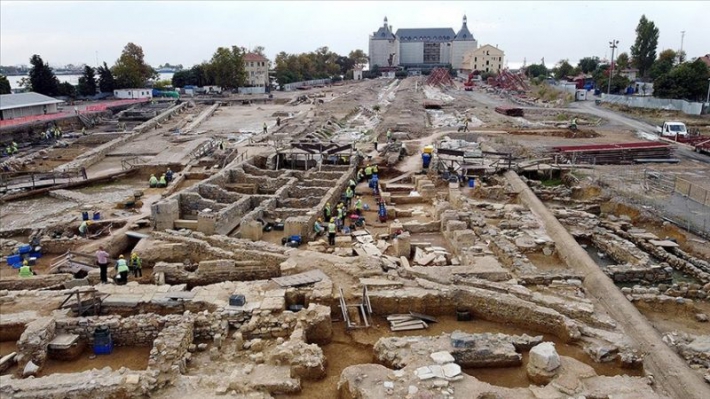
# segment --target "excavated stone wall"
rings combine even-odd
[[[492,321],[506,320],[510,324],[538,331],[552,334],[563,340],[570,342],[579,339],[580,333],[575,323],[570,319],[554,310],[528,302],[511,295],[471,287],[454,289],[436,284],[429,289],[407,287],[394,291],[371,291],[369,295],[375,313],[384,315],[416,312],[433,315],[454,314],[457,309],[466,309],[475,317]]]
[[[196,271],[187,271],[183,263],[174,263],[158,262],[153,269],[153,273],[163,273],[166,284],[187,284],[188,288],[218,283],[224,281],[247,281],[267,279],[280,276],[280,270],[278,266],[269,266],[258,264],[257,262],[247,261],[238,262],[233,260],[225,259],[220,260],[213,260],[201,261]]]
[[[160,331],[153,344],[148,363],[148,369],[160,371],[157,377],[158,388],[173,382],[177,376],[185,372],[186,368],[188,349],[194,338],[193,334],[194,326],[192,320],[188,319],[177,324],[169,326]]]
[[[18,365],[18,373],[21,374],[26,365],[31,361],[41,369],[47,357],[47,345],[54,339],[56,327],[56,320],[52,317],[43,317],[29,323],[17,343],[17,348],[18,356],[16,357]]]
[[[14,291],[43,289],[43,288],[61,285],[70,280],[74,279],[73,275],[64,273],[60,274],[42,275],[24,278],[6,278],[0,280],[0,290],[7,290]]]

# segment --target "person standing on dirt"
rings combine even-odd
[[[361,198],[359,195],[357,198],[357,202],[356,200],[355,205],[356,214],[359,216],[363,215],[362,214],[363,207],[363,203]]]
[[[172,181],[173,179],[173,171],[169,168],[167,168],[167,170],[165,174],[166,180],[168,183]]]
[[[345,196],[345,209],[349,209],[351,204],[352,204],[352,199],[354,195],[354,192],[351,186],[350,186],[346,189]]]
[[[124,285],[127,283],[128,277],[129,268],[127,263],[123,255],[120,255],[118,260],[116,264],[116,270],[119,276],[118,282],[120,285]]]
[[[280,127],[281,123],[281,121],[280,117],[277,117],[276,122],[277,127]]]
[[[373,171],[372,170],[372,166],[369,164],[368,164],[365,169],[365,177],[369,185],[369,182],[372,176]]]
[[[98,251],[96,251],[97,264],[98,264],[100,271],[100,281],[103,285],[108,283],[107,278],[107,271],[109,254],[105,251],[103,246],[100,246]]]
[[[467,132],[469,131],[468,129],[468,125],[469,121],[467,117],[466,119],[465,117],[464,122],[463,132]]]
[[[335,239],[337,226],[336,226],[334,218],[330,218],[330,222],[328,225],[328,239],[329,245],[334,246],[335,244]]]
[[[392,137],[392,133],[391,129],[388,129],[386,134],[386,138],[388,143],[391,142]]]
[[[152,188],[156,188],[158,185],[158,180],[154,174],[151,174],[151,176],[149,180],[149,187]]]
[[[267,125],[264,121],[263,126],[263,132],[265,135],[268,131]]]
[[[331,206],[329,202],[327,202],[323,210],[323,215],[325,220],[330,220],[332,216],[332,211]]]
[[[137,253],[133,252],[131,255],[130,262],[130,268],[133,272],[134,277],[139,278],[137,277],[142,277],[142,261],[140,257],[139,257]]]
[[[570,125],[570,129],[575,130],[577,129],[577,119],[578,118],[574,117],[571,122]]]
[[[166,175],[164,174],[162,174],[160,179],[159,179],[157,187],[160,188],[164,188],[167,186]]]

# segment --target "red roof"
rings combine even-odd
[[[243,57],[244,61],[268,61],[268,59],[256,53],[246,53]]]
[[[698,58],[703,61],[709,68],[710,66],[710,54],[706,54],[705,56],[701,57]]]

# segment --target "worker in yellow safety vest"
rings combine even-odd
[[[80,225],[79,228],[79,232],[82,237],[86,237],[88,232],[88,226],[92,224],[92,223],[93,222],[84,220]]]
[[[166,177],[165,174],[162,174],[160,179],[158,183],[158,187],[161,188],[166,187],[167,185]]]
[[[133,271],[134,277],[142,277],[142,260],[138,255],[138,254],[134,252],[131,254],[130,263],[130,269]]]
[[[330,219],[332,216],[331,204],[328,202],[327,202],[323,210],[323,215],[325,220],[330,220]]]
[[[372,167],[370,164],[368,164],[365,169],[365,177],[368,182],[368,184],[370,180],[373,172]]]
[[[31,277],[35,275],[35,274],[31,269],[29,265],[27,260],[24,260],[22,265],[19,270],[19,277],[24,277],[22,278]]]
[[[122,285],[127,283],[128,277],[129,268],[127,263],[122,254],[117,261],[116,266],[116,270],[118,274],[118,279],[117,283]]]
[[[331,218],[330,221],[328,225],[328,239],[329,245],[335,246],[335,239],[336,231],[337,227],[335,223],[335,218]]]
[[[154,188],[158,186],[158,180],[154,174],[151,174],[151,176],[149,180],[149,186],[152,188]]]
[[[361,197],[359,196],[358,195],[357,200],[355,203],[356,214],[361,217],[363,208],[363,203]]]
[[[351,187],[348,187],[346,190],[345,194],[346,198],[345,203],[345,209],[349,209],[352,202],[352,199],[354,195],[354,193]]]

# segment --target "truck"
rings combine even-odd
[[[677,136],[684,137],[688,135],[688,132],[685,124],[681,122],[673,121],[664,122],[663,126],[657,126],[656,129],[659,134],[663,137],[675,137]]]

